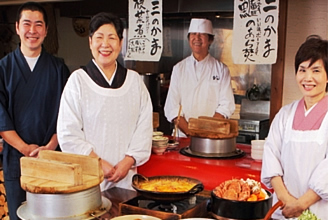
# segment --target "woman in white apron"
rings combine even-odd
[[[269,188],[273,188],[274,192],[274,196],[273,205],[279,200],[283,202],[283,206],[272,215],[272,219],[278,219],[295,218],[300,216],[304,210],[308,209],[322,220],[328,219],[328,150],[328,96],[326,96],[328,79],[327,75],[328,61],[327,55],[328,47],[328,41],[324,40],[317,36],[311,36],[302,44],[297,53],[295,58],[296,80],[303,95],[303,98],[283,107],[275,117],[271,126],[269,134],[264,147],[261,181]]]
[[[139,74],[133,70],[127,69],[117,62],[117,58],[121,50],[123,42],[123,24],[120,18],[110,13],[101,12],[92,17],[89,27],[89,43],[93,59],[85,66],[74,71],[69,78],[62,95],[58,117],[57,134],[60,146],[63,152],[73,153],[92,156],[101,158],[102,169],[104,174],[104,180],[100,186],[102,191],[114,187],[133,189],[131,185],[133,175],[137,173],[137,167],[147,162],[151,154],[152,132],[152,106],[150,96],[146,87]]]

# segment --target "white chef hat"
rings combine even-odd
[[[214,35],[213,32],[212,22],[210,20],[201,18],[193,18],[191,21],[188,33],[206,33],[212,35]]]

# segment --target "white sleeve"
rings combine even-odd
[[[173,67],[173,71],[172,71],[170,83],[168,92],[166,100],[164,107],[164,112],[166,117],[169,122],[172,122],[173,119],[177,117],[179,111],[179,107],[181,102],[181,94],[179,90],[180,81],[179,72],[179,68],[177,65]],[[183,113],[180,114],[183,115]]]
[[[310,178],[309,183],[309,188],[310,188],[315,192],[324,200],[328,201],[328,168],[327,170],[328,164],[328,145],[326,148],[325,159],[320,162],[313,172],[313,173]]]
[[[215,112],[219,113],[227,118],[228,118],[234,113],[235,107],[235,102],[232,88],[231,83],[231,78],[229,70],[225,65],[221,63],[221,65],[223,65],[221,69],[222,71],[222,81],[220,85],[220,91],[221,89],[219,100],[219,104],[216,109]]]
[[[85,155],[89,155],[94,148],[92,144],[88,143],[85,139],[82,123],[82,117],[80,101],[81,97],[81,89],[77,75],[77,72],[82,70],[78,70],[73,72],[68,81],[63,91],[61,99],[58,117],[57,126],[57,135],[59,144],[62,151],[72,153]]]
[[[269,188],[272,188],[271,179],[276,176],[283,176],[283,169],[281,163],[281,150],[283,142],[283,136],[285,128],[285,124],[287,120],[285,108],[282,108],[276,115],[270,127],[269,133],[264,145],[264,150],[263,155],[261,175],[261,180],[264,185]]]
[[[141,91],[141,104],[139,116],[137,123],[136,128],[132,136],[126,155],[132,156],[136,161],[136,166],[139,166],[147,162],[149,158],[151,153],[152,139],[152,133],[153,129],[152,118],[153,112],[152,105],[149,93],[144,83],[140,78],[139,82]]]

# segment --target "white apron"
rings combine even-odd
[[[328,167],[318,167],[319,163],[323,161],[327,153],[328,114],[326,114],[319,130],[303,131],[293,130],[292,127],[295,110],[294,113],[289,115],[286,125],[284,136],[283,145],[281,149],[281,161],[284,172],[283,180],[289,192],[297,198],[304,194],[309,188],[309,184],[312,178],[319,179],[323,177],[319,174],[323,171],[327,172]],[[324,200],[321,200],[310,207],[310,211],[314,213],[320,220],[328,220],[328,202]],[[279,208],[271,217],[275,219],[284,219]],[[276,194],[274,195],[273,205],[277,202]],[[294,110],[297,106],[296,104]]]

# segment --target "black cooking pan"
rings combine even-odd
[[[191,178],[178,176],[158,176],[146,177],[142,175],[138,174],[135,174],[132,179],[132,187],[141,195],[145,197],[153,200],[169,202],[172,201],[177,201],[189,198],[194,195],[203,190],[204,188],[203,184],[199,180]],[[146,190],[139,188],[139,184],[145,181],[149,181],[152,180],[173,180],[171,181],[181,180],[190,182],[195,183],[194,187],[188,191],[184,192],[159,192]]]

